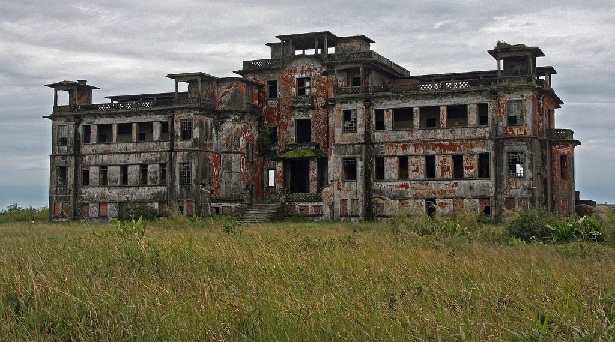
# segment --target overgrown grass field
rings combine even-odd
[[[615,248],[609,236],[602,242],[585,242],[578,238],[566,243],[523,242],[509,237],[506,227],[465,219],[432,223],[425,219],[360,224],[289,222],[261,225],[240,226],[230,219],[191,220],[175,216],[165,221],[149,222],[79,223],[49,224],[40,220],[0,223],[0,340],[203,340],[208,341],[327,340],[582,340],[615,339]]]

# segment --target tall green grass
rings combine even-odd
[[[241,226],[228,219],[192,219],[173,217],[167,220],[143,225],[138,220],[112,224],[93,223],[0,225],[0,328],[6,340],[353,340],[583,340],[612,339],[614,335],[615,296],[615,250],[605,243],[527,244],[505,238],[505,228],[469,220],[446,221],[445,228],[426,228],[402,219],[392,223],[287,223]]]
[[[5,209],[0,211],[0,223],[28,222],[31,223],[41,222],[45,222],[49,219],[47,207],[37,208],[29,207],[27,208],[21,207],[17,203],[10,205]]]

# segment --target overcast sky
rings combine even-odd
[[[496,61],[486,53],[498,40],[541,47],[546,56],[538,59],[538,66],[553,66],[557,71],[552,86],[565,104],[556,111],[556,127],[574,129],[574,137],[583,143],[576,150],[576,186],[583,198],[615,204],[615,140],[611,131],[615,128],[615,43],[615,0],[505,1],[378,1],[328,1],[314,0],[301,2],[224,0],[124,1],[83,1],[3,0],[0,4],[0,210],[13,203],[37,207],[47,205],[50,148],[50,121],[41,117],[52,112],[53,90],[43,85],[57,81],[84,79],[101,89],[95,91],[94,102],[109,102],[104,96],[173,91],[174,83],[164,75],[171,73],[202,71],[217,76],[236,76],[231,71],[241,69],[242,61],[269,57],[269,49],[264,43],[277,41],[276,35],[329,30],[339,36],[364,34],[377,42],[371,46],[374,50],[410,70],[413,75],[496,69]]]

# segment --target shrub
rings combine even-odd
[[[48,221],[49,217],[49,211],[47,207],[37,208],[30,207],[26,208],[21,207],[16,203],[10,205],[4,210],[0,210],[0,223],[19,222],[28,222],[32,223],[39,222],[44,222]]]
[[[127,220],[132,219],[138,217],[149,221],[157,219],[158,214],[157,210],[148,204],[143,202],[139,202],[129,201],[130,202],[121,203],[119,210],[119,220]]]
[[[143,237],[145,233],[147,222],[143,221],[142,217],[139,217],[138,221],[133,218],[129,221],[123,222],[114,218],[111,218],[111,224],[116,228],[116,232],[119,236],[124,237]]]
[[[558,224],[557,219],[555,216],[543,210],[530,210],[522,212],[508,224],[507,228],[509,235],[516,238],[527,242],[535,240],[539,240],[541,241],[551,239],[553,235],[553,231],[550,227]]]

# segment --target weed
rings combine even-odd
[[[116,228],[115,232],[121,237],[135,237],[140,238],[144,236],[147,224],[141,216],[137,221],[133,218],[129,221],[121,221],[111,217],[111,224]]]

